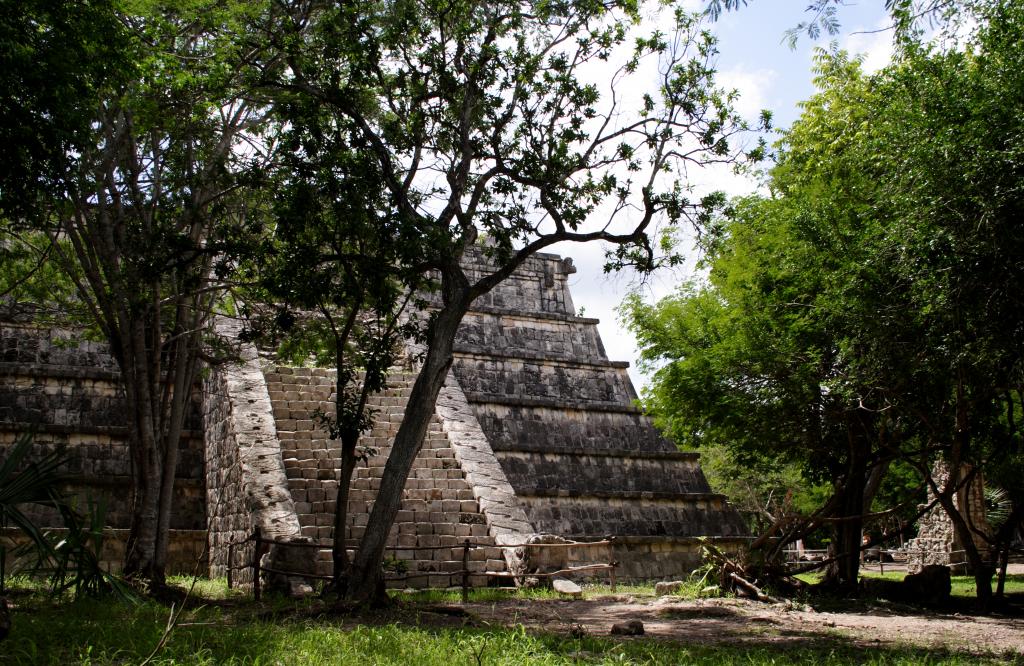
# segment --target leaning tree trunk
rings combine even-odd
[[[426,358],[410,394],[404,417],[397,433],[382,476],[380,487],[352,568],[352,575],[347,595],[349,599],[362,603],[381,601],[384,593],[381,565],[388,536],[397,513],[404,488],[415,459],[420,450],[433,415],[437,399],[453,360],[453,347],[458,328],[471,302],[465,278],[460,273],[456,278],[445,277],[445,303],[432,323],[429,332]],[[454,287],[448,280],[457,282]]]
[[[990,564],[985,561],[974,539],[973,533],[962,513],[956,506],[952,498],[952,494],[959,485],[958,481],[960,472],[959,467],[950,471],[950,481],[945,489],[937,494],[937,498],[953,524],[956,535],[965,552],[969,566],[975,579],[977,600],[980,606],[985,610],[990,606],[992,598],[992,581],[993,569]]]
[[[953,498],[957,488],[961,485],[962,463],[969,450],[971,442],[969,403],[963,369],[958,367],[958,374],[956,392],[956,421],[952,449],[950,453],[950,472],[945,489],[936,495],[953,524],[955,532],[965,551],[969,565],[975,578],[977,599],[982,609],[988,609],[991,603],[992,595],[991,579],[993,573],[991,568],[983,559],[975,541],[973,531],[961,511],[956,506]],[[963,510],[970,511],[969,502],[965,502]],[[965,493],[969,493],[970,482]]]
[[[356,466],[356,447],[358,436],[343,435],[341,439],[341,465],[335,509],[332,552],[333,569],[332,574],[332,585],[337,593],[344,595],[348,588],[348,572],[349,562],[347,550],[347,511],[352,477]]]

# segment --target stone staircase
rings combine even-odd
[[[467,537],[477,544],[494,544],[486,520],[446,433],[435,415],[406,486],[396,521],[389,537],[389,556],[404,562],[408,574],[432,574],[395,584],[401,587],[446,587],[454,581],[445,572],[462,570],[462,544]],[[334,370],[270,366],[265,373],[287,479],[303,536],[330,542],[338,489],[341,450],[315,421],[316,410],[332,414],[335,382]],[[395,371],[385,392],[371,397],[369,405],[375,412],[374,428],[359,443],[377,451],[355,470],[349,497],[346,532],[347,543],[354,545],[363,535],[395,433],[400,425],[415,375]],[[470,551],[470,571],[506,571],[501,548],[489,547]],[[321,550],[317,562],[318,573],[329,575],[331,568],[330,550]],[[487,584],[485,575],[473,575],[470,582],[474,585]],[[448,548],[420,550],[437,545]]]

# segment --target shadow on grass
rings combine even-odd
[[[430,607],[411,602],[370,616],[340,616],[327,613],[315,603],[273,599],[261,604],[199,599],[196,606],[182,614],[181,622],[154,664],[396,664],[422,666],[607,663],[668,664],[921,664],[1007,663],[1011,658],[1024,665],[1022,658],[1008,655],[985,657],[912,648],[872,647],[843,637],[779,630],[770,622],[735,636],[735,641],[685,642],[673,639],[630,638],[626,639],[527,630],[522,627],[474,626],[472,618],[433,612]],[[120,664],[141,662],[158,642],[170,609],[153,601],[134,606],[110,600],[55,602],[42,598],[18,597],[12,635],[0,645],[0,664]],[[729,615],[715,618],[721,632],[731,631]]]

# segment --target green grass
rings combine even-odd
[[[863,648],[838,635],[823,637],[787,637],[786,642],[766,635],[762,643],[716,646],[641,639],[624,639],[529,632],[520,627],[463,627],[458,618],[441,618],[429,612],[427,606],[406,596],[401,610],[359,619],[318,614],[316,602],[272,598],[259,605],[226,588],[222,581],[202,581],[196,588],[197,595],[154,664],[303,664],[397,664],[419,666],[554,664],[847,664],[1007,664],[1007,660],[909,648]],[[150,601],[135,605],[110,599],[53,600],[29,585],[11,594],[14,624],[12,634],[0,644],[0,664],[139,664],[159,641],[170,608]],[[482,590],[473,593],[480,602],[497,593],[551,603],[537,592],[516,593]],[[452,600],[424,595],[424,602]],[[597,586],[587,594],[606,592]]]
[[[976,598],[976,588],[973,576],[951,576],[951,593],[952,597]],[[1006,595],[1018,594],[1024,594],[1024,574],[1007,574],[1005,584],[1004,591]],[[862,577],[879,578],[895,581],[902,581],[908,572],[903,571],[887,571],[882,575],[876,570],[862,569],[860,573]],[[795,577],[812,584],[819,582],[823,576],[819,571],[812,573],[800,574]],[[996,587],[996,577],[992,578],[993,593]]]
[[[974,578],[970,576],[951,576],[951,596],[955,597],[976,598],[976,587]],[[1007,594],[1017,594],[1024,593],[1024,574],[1007,574],[1004,591]],[[903,571],[895,572],[887,572],[883,575],[876,572],[861,570],[861,577],[880,578],[896,581],[902,581],[907,574]],[[994,592],[996,585],[996,578],[992,579],[992,587]]]

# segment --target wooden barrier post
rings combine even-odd
[[[467,537],[464,542],[462,560],[462,603],[464,604],[468,603],[469,581],[469,571],[468,569],[469,563],[470,541]]]
[[[260,527],[256,527],[253,536],[255,542],[253,560],[252,566],[253,570],[253,591],[255,600],[259,601],[261,597],[261,578],[260,565],[262,541]]]
[[[234,550],[234,543],[230,542],[228,545],[227,570],[227,585],[228,589],[232,589],[233,585],[233,572]]]
[[[613,559],[616,539],[614,535],[606,535],[605,540],[609,544],[608,548],[610,568],[609,569],[610,592],[615,593],[617,587],[616,582],[616,574],[615,570],[618,562]]]

